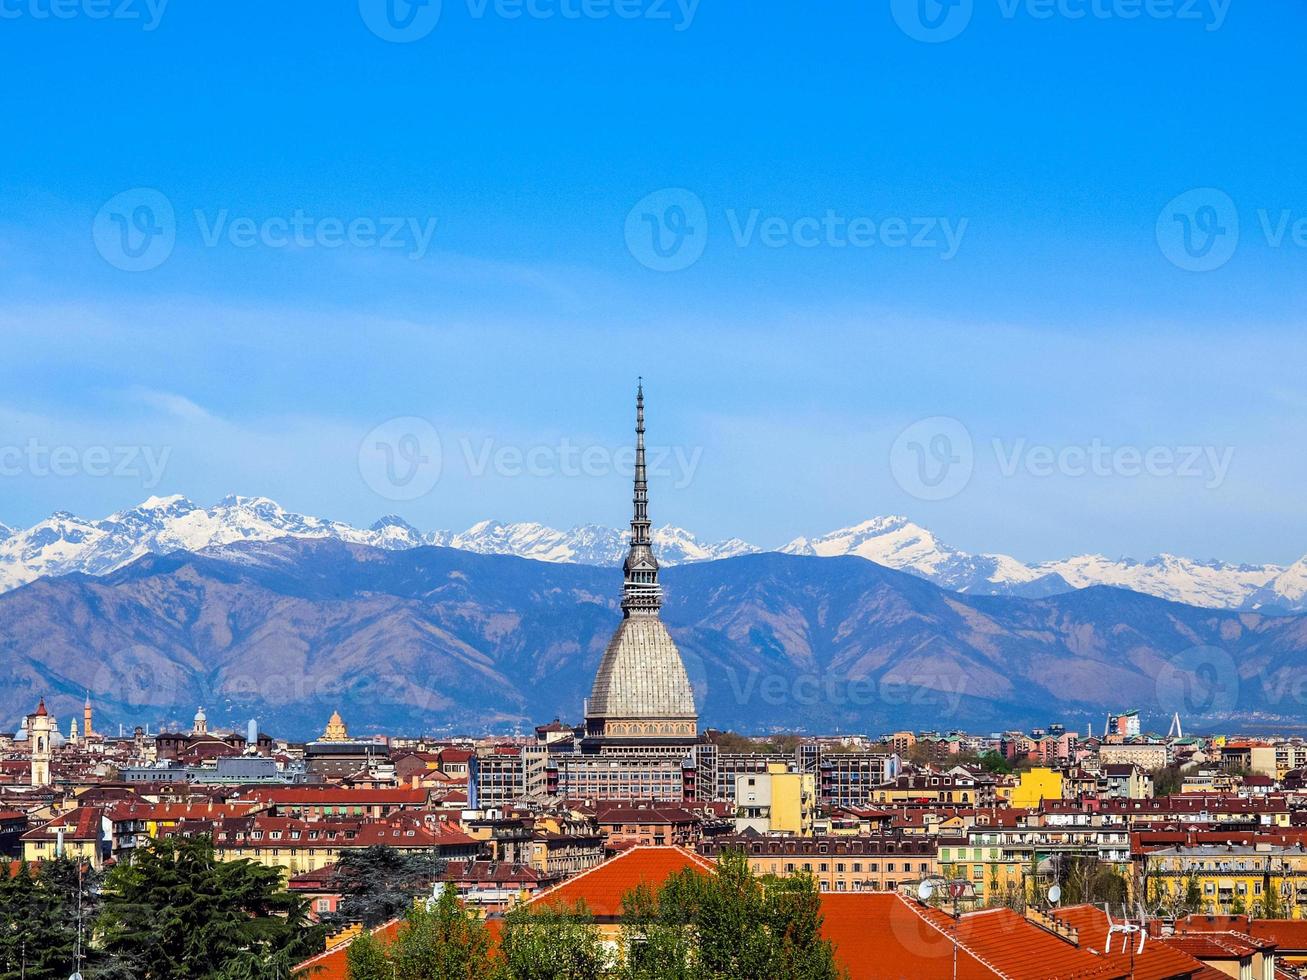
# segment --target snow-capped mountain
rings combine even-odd
[[[592,524],[561,530],[535,523],[480,522],[461,532],[442,530],[422,532],[397,516],[385,516],[367,528],[290,512],[268,498],[228,496],[212,507],[202,508],[182,496],[150,498],[138,506],[94,522],[62,511],[24,531],[0,526],[0,593],[41,577],[74,573],[105,575],[146,554],[212,549],[239,542],[266,541],[284,537],[330,538],[392,550],[437,545],[485,554],[507,554],[544,561],[613,566],[622,562],[628,532]],[[1197,606],[1228,609],[1307,610],[1307,557],[1290,566],[1240,565],[1163,555],[1144,561],[1088,555],[1030,564],[1004,554],[972,554],[949,546],[926,529],[901,516],[885,516],[812,538],[800,537],[779,549],[783,553],[826,557],[852,555],[926,579],[946,589],[970,594],[1042,597],[1096,585],[1110,585]],[[659,561],[668,566],[732,557],[763,550],[737,538],[707,544],[685,529],[668,526],[653,530]]]
[[[146,554],[181,550],[195,552],[244,541],[265,541],[283,537],[331,538],[398,551],[430,543],[482,553],[515,555],[547,561],[592,564],[619,564],[625,549],[625,532],[591,525],[560,531],[537,524],[483,521],[460,533],[440,530],[423,533],[395,515],[383,517],[367,529],[291,512],[268,498],[231,496],[206,509],[181,496],[151,497],[138,506],[94,522],[62,511],[26,530],[0,534],[0,593],[41,577],[81,573],[103,576]],[[667,565],[736,555],[757,549],[736,540],[705,545],[684,529],[665,527],[654,532],[661,560]]]
[[[509,554],[545,561],[600,565],[618,565],[625,556],[629,532],[592,524],[561,531],[537,523],[506,523],[494,521],[483,521],[460,533],[435,532],[428,536],[428,542],[485,554]],[[672,526],[654,528],[652,535],[660,562],[671,565],[722,558],[760,551],[757,547],[736,539],[710,544],[701,543],[691,532]]]
[[[62,511],[28,529],[14,532],[0,542],[0,590],[9,590],[41,576],[55,576],[78,572],[101,576],[145,554],[180,550],[193,551],[238,541],[265,540],[283,536],[330,537],[387,548],[396,535],[390,524],[380,530],[362,531],[344,524],[291,513],[267,498],[232,496],[205,510],[181,496],[151,497],[138,506],[94,522]],[[399,546],[410,547],[421,542],[416,540]]]
[[[782,548],[782,552],[825,556],[856,555],[893,568],[917,574],[943,587],[972,594],[1040,596],[1097,585],[1110,585],[1201,607],[1294,610],[1307,608],[1307,557],[1288,569],[1274,565],[1240,565],[1211,561],[1199,561],[1165,554],[1143,562],[1127,558],[1111,559],[1095,554],[1030,564],[1002,554],[973,555],[944,544],[929,531],[900,516],[877,518],[818,537],[797,539]]]
[[[976,594],[1019,594],[1032,597],[1070,591],[1071,586],[1063,579],[1040,572],[1006,555],[972,555],[943,544],[929,531],[899,515],[875,518],[816,538],[798,538],[781,548],[782,553],[822,556],[856,555],[886,566],[918,575],[948,589]]]

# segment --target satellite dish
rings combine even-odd
[[[1047,895],[1050,904],[1056,905],[1060,901],[1061,895],[1061,889],[1059,885],[1055,884],[1049,888]]]
[[[927,904],[933,896],[935,889],[933,884],[927,880],[923,880],[919,885],[917,891],[917,895],[920,901]]]

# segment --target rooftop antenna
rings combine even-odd
[[[1122,936],[1121,944],[1121,953],[1125,953],[1131,950],[1133,936],[1138,935],[1139,939],[1135,955],[1141,955],[1144,949],[1147,936],[1144,921],[1142,907],[1139,908],[1140,919],[1138,923],[1131,922],[1128,917],[1128,907],[1123,907],[1124,918],[1120,923],[1115,923],[1112,918],[1109,904],[1105,902],[1104,909],[1107,919],[1109,928],[1107,933],[1104,953],[1111,955],[1114,935]]]

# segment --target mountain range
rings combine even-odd
[[[432,544],[476,553],[512,555],[549,562],[615,566],[624,555],[626,532],[594,524],[559,530],[539,524],[483,521],[461,532],[442,530],[422,532],[396,516],[384,517],[365,530],[340,522],[289,512],[268,498],[229,496],[205,509],[180,496],[154,498],[98,521],[60,512],[23,531],[0,526],[0,593],[45,576],[109,574],[142,556],[179,550],[192,552],[243,541],[269,541],[286,536],[327,539],[396,551]],[[1195,606],[1269,612],[1307,611],[1307,557],[1289,566],[1235,564],[1164,555],[1143,561],[1087,555],[1030,564],[1002,554],[972,554],[949,546],[926,529],[901,516],[883,516],[819,536],[798,538],[776,550],[787,554],[824,557],[854,556],[921,577],[946,589],[972,595],[1044,597],[1099,585],[1110,585]],[[738,539],[706,543],[682,527],[656,527],[653,536],[660,560],[667,566],[759,553],[763,549]]]
[[[427,545],[389,550],[323,535],[219,544],[199,553],[149,554],[105,575],[72,574],[43,578],[0,596],[0,723],[10,727],[44,695],[57,718],[69,718],[89,689],[102,731],[116,725],[187,726],[196,706],[204,705],[212,725],[242,726],[252,716],[284,736],[311,737],[338,708],[356,733],[499,731],[561,718],[577,721],[606,642],[619,621],[620,571],[583,564],[535,561]],[[1101,725],[1105,711],[1139,707],[1148,726],[1164,728],[1174,710],[1192,727],[1204,717],[1288,730],[1301,726],[1307,617],[1196,608],[1104,585],[1038,598],[966,595],[850,555],[825,558],[771,552],[679,565],[664,571],[665,618],[683,653],[705,725],[749,730],[884,731],[899,727],[986,730],[1054,722]]]

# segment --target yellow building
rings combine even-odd
[[[959,841],[939,841],[938,862],[941,876],[947,879],[963,879],[971,884],[975,903],[979,905],[996,905],[1008,898],[1022,895],[1028,862],[1024,857],[1018,857],[997,843],[997,835],[985,833],[972,835]]]
[[[1043,800],[1063,800],[1063,777],[1059,771],[1045,767],[1036,767],[1021,772],[1019,782],[1011,790],[1010,805],[1015,808],[1037,809]]]
[[[812,874],[821,892],[893,892],[939,874],[936,842],[883,835],[863,838],[847,837],[816,838],[719,836],[704,840],[698,847],[699,855],[716,860],[728,852],[742,852],[756,875],[788,876],[802,872]]]
[[[59,857],[85,861],[94,869],[102,868],[109,849],[104,809],[97,807],[78,807],[22,835],[23,859],[30,864],[53,860]]]
[[[1262,844],[1258,845],[1203,845],[1162,849],[1146,854],[1145,869],[1151,898],[1156,901],[1185,898],[1189,894],[1191,882],[1196,889],[1200,912],[1207,914],[1250,914],[1265,918],[1307,918],[1307,853],[1295,847]]]
[[[752,829],[762,834],[782,833],[806,837],[812,835],[816,795],[815,776],[811,773],[790,772],[784,762],[769,763],[766,773],[742,774],[736,777],[736,799],[737,811],[735,821],[737,833]]]

